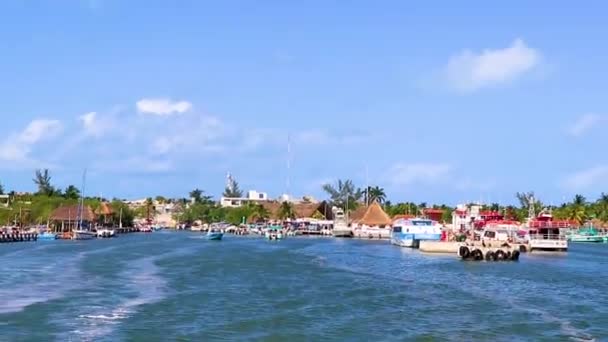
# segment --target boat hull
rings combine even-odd
[[[415,248],[416,246],[416,241],[414,238],[414,234],[394,234],[391,238],[391,244],[396,245],[402,247]]]
[[[211,232],[206,235],[207,240],[216,241],[222,240],[223,236],[223,233],[215,232]]]
[[[604,242],[604,238],[600,236],[572,236],[569,240],[570,242],[581,243],[599,243]]]
[[[95,237],[95,233],[88,231],[74,231],[73,234],[72,239],[75,240],[89,240],[94,238]]]

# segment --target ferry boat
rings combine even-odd
[[[425,240],[437,241],[441,240],[441,230],[439,224],[435,221],[423,218],[414,218],[410,219],[401,219],[394,222],[391,235],[391,244],[397,245],[403,247],[417,248],[420,241]]]
[[[545,251],[557,251],[566,252],[568,249],[568,238],[563,232],[564,230],[572,227],[573,223],[566,220],[561,220],[555,221],[550,210],[543,209],[536,218],[529,218],[527,223],[530,249],[532,251],[536,250]]]

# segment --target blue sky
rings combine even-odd
[[[350,178],[362,187],[366,181],[384,187],[393,201],[406,200],[452,203],[475,200],[513,202],[515,192],[533,190],[546,202],[557,202],[578,192],[593,198],[608,189],[608,161],[604,133],[608,127],[608,104],[605,96],[608,25],[603,17],[608,6],[598,0],[581,6],[544,1],[514,1],[498,5],[477,0],[448,5],[444,2],[364,1],[225,1],[13,0],[0,3],[0,76],[1,107],[0,180],[7,189],[33,190],[33,169],[49,167],[57,185],[79,184],[83,168],[89,169],[88,193],[134,198],[152,195],[183,196],[196,186],[218,196],[224,185],[226,172],[232,172],[243,188],[266,191],[275,197],[286,191],[287,135],[291,141],[290,193],[297,196],[309,194],[322,198],[321,183]]]

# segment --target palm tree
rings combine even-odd
[[[270,216],[270,212],[267,208],[260,204],[255,204],[253,208],[252,207],[252,212],[250,216],[251,219],[257,219],[266,220],[271,217]]]
[[[39,194],[50,196],[54,195],[57,192],[51,184],[51,177],[48,169],[41,170],[37,169],[35,172],[35,177],[33,180],[36,185],[37,185]]]
[[[150,222],[151,224],[151,215],[154,216],[154,210],[155,212],[154,203],[152,199],[153,198],[147,198],[145,203],[146,213],[146,218],[149,224]]]
[[[586,198],[582,195],[578,194],[574,196],[573,203],[573,204],[579,206],[584,206],[586,203]]]
[[[602,192],[599,199],[596,202],[596,214],[597,218],[604,222],[608,222],[608,194],[606,194]]]
[[[286,201],[285,201],[281,203],[281,204],[278,215],[281,220],[283,220],[295,218],[295,213],[292,204]]]
[[[1,182],[0,185],[0,195],[3,195],[4,193],[4,188]]]
[[[385,202],[386,200],[386,194],[384,188],[382,188],[378,186],[374,186],[374,187],[369,186],[365,189],[364,194],[366,203],[370,203],[377,202],[381,204]]]
[[[67,199],[72,199],[74,200],[79,198],[80,196],[80,190],[76,187],[74,185],[70,185],[65,189],[64,193],[64,197]]]
[[[360,189],[356,189],[352,181],[350,180],[343,181],[339,179],[335,186],[328,184],[323,185],[323,190],[329,194],[332,204],[341,208],[345,210],[351,210],[356,209],[358,202],[363,196],[363,191]]]

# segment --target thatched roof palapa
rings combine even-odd
[[[386,213],[377,202],[373,202],[367,209],[363,217],[358,223],[369,226],[384,226],[391,225],[392,221],[390,217]]]
[[[322,202],[318,203],[292,203],[292,207],[295,214],[295,218],[312,218],[317,211],[322,214],[328,219],[332,218],[331,206],[326,202]],[[270,212],[270,219],[276,220],[279,219],[279,215],[282,202],[276,201],[268,201],[259,203]]]
[[[66,205],[58,208],[53,211],[50,216],[50,220],[55,221],[74,221],[78,220],[78,215],[79,205]],[[94,212],[90,206],[82,206],[82,215],[81,219],[84,221],[94,221],[96,217]]]

